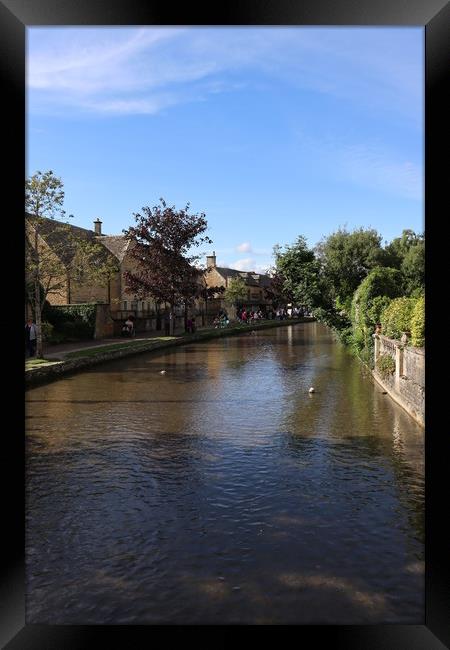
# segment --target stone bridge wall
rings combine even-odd
[[[424,425],[425,411],[425,348],[416,348],[405,346],[402,342],[390,339],[377,333],[375,337],[375,367],[373,375],[377,382],[388,392],[390,396],[408,412],[419,424]],[[377,360],[382,354],[392,356],[395,362],[395,372],[387,377],[381,375],[377,368]]]

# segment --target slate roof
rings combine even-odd
[[[130,242],[122,235],[110,236],[97,236],[97,240],[102,244],[121,262],[123,261],[126,252],[128,248]]]
[[[71,260],[73,255],[70,245],[66,248],[62,245],[65,239],[67,239],[68,229],[75,238],[95,243],[100,243],[104,245],[106,254],[112,254],[121,262],[123,259],[128,243],[123,236],[113,236],[97,235],[95,231],[79,227],[71,224],[48,218],[43,218],[39,226],[39,233],[50,247],[57,253],[62,262],[68,264]],[[32,214],[26,213],[26,218],[32,223],[35,218]]]
[[[248,286],[254,286],[265,287],[270,285],[271,281],[270,277],[266,274],[264,274],[253,272],[241,271],[234,269],[223,267],[215,267],[216,271],[225,278],[229,277],[234,278],[242,278]]]

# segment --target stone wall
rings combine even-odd
[[[375,338],[375,368],[372,374],[376,380],[396,402],[404,408],[419,424],[424,425],[425,411],[425,353],[424,348],[415,348],[407,346],[400,342],[377,334]],[[381,375],[377,368],[377,361],[381,355],[388,355],[392,357],[395,363],[395,371],[390,375]]]
[[[95,326],[94,339],[99,339],[106,338],[114,336],[114,322],[111,317],[110,308],[110,304],[97,304],[96,309],[96,321]]]

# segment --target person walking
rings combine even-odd
[[[127,326],[128,332],[128,336],[130,337],[134,336],[135,332],[134,321],[134,317],[130,315],[125,323],[126,328]]]
[[[25,326],[25,339],[26,347],[29,357],[34,357],[36,353],[37,337],[37,327],[33,320],[34,319],[29,318]]]

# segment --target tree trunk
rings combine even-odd
[[[36,334],[36,358],[43,358],[42,331],[42,309],[40,291],[40,283],[38,278],[36,278],[35,283],[35,314],[37,331]]]
[[[39,258],[36,258],[36,264],[34,288],[35,315],[37,332],[36,333],[36,358],[43,358],[42,331],[42,311],[40,287]],[[38,242],[37,227],[35,233],[35,248],[36,254],[38,257]]]

